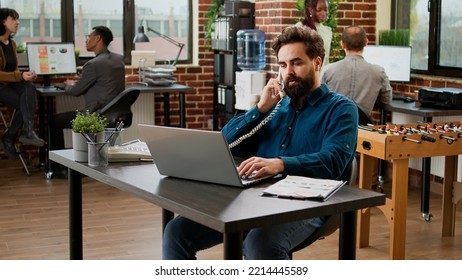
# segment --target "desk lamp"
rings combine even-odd
[[[184,44],[177,41],[159,32],[154,30],[149,27],[147,27],[147,31],[151,31],[152,32],[178,47],[179,47],[179,51],[172,65],[172,67],[176,65],[182,50],[184,46]],[[135,43],[145,42],[149,42],[149,38],[147,36],[144,32],[144,26],[140,25],[138,28],[138,32],[135,37],[133,41]]]

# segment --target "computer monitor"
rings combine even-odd
[[[410,81],[411,59],[411,47],[401,46],[368,45],[364,48],[363,55],[364,58],[367,62],[379,65],[383,67],[390,81],[406,82]]]
[[[76,61],[74,47],[74,43],[62,42],[35,42],[33,43],[27,43],[27,54],[29,69],[31,71],[35,71],[36,74],[43,76],[43,86],[48,87],[50,86],[50,76],[58,74],[72,74],[76,73]]]

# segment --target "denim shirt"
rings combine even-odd
[[[331,91],[323,84],[304,99],[302,107],[297,110],[289,96],[283,100],[280,107],[272,119],[250,138],[246,139],[239,145],[233,148],[232,152],[234,156],[245,157],[256,156],[266,158],[282,158],[285,167],[284,174],[314,177],[339,180],[348,180],[350,173],[350,166],[355,154],[357,139],[358,111],[356,106],[350,99]],[[261,115],[255,106],[248,111],[233,118],[222,130],[228,142],[231,143],[251,130],[272,111]]]

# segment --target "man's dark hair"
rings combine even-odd
[[[273,42],[272,48],[278,56],[280,48],[285,45],[292,43],[296,43],[301,42],[305,45],[305,52],[310,59],[313,59],[319,56],[323,62],[325,56],[325,52],[323,40],[321,36],[315,31],[305,26],[295,25],[297,26],[291,26],[284,29],[281,34],[276,37]]]
[[[19,18],[19,15],[17,11],[13,9],[7,8],[0,8],[0,22],[3,24],[0,24],[0,36],[5,34],[6,33],[6,29],[3,23],[4,19],[5,20],[10,16],[15,20]]]
[[[102,39],[104,44],[107,46],[113,41],[113,34],[111,30],[108,27],[104,26],[96,26],[92,28],[95,32],[96,34],[101,36]]]
[[[344,43],[347,50],[354,51],[362,51],[366,44],[367,40],[367,36],[365,30],[361,27],[353,25],[351,25],[344,29],[341,39]]]

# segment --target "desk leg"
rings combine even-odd
[[[375,158],[361,153],[360,158],[359,187],[363,189],[372,189],[372,172],[373,166],[376,162]],[[358,225],[357,243],[360,248],[369,246],[370,224],[370,209],[363,209],[358,211]]]
[[[432,218],[432,216],[429,212],[430,203],[429,199],[430,195],[430,182],[431,162],[431,158],[427,157],[429,158],[423,158],[422,161],[421,186],[422,187],[421,192],[421,214],[425,221],[430,222]]]
[[[181,92],[180,91],[179,96],[180,116],[180,126],[181,128],[185,128],[186,126],[186,119],[185,98],[185,92]]]
[[[51,141],[50,141],[52,136],[51,133],[51,129],[50,129],[52,121],[54,111],[54,107],[53,105],[54,99],[51,97],[46,97],[47,105],[47,124],[46,122],[47,130],[47,140],[46,138],[47,145],[46,143],[47,149],[47,154],[48,156],[48,152],[51,150]],[[46,179],[51,179],[53,174],[53,173],[50,160],[49,159],[47,155],[46,166],[46,174],[45,172]]]
[[[430,222],[432,218],[432,214],[429,213],[430,203],[430,182],[431,162],[431,158],[430,157],[426,158],[423,158],[422,161],[421,185],[421,215],[425,221]],[[432,123],[432,117],[424,117],[423,121],[426,123]]]
[[[350,212],[346,212],[341,215],[340,224],[339,250],[339,260],[352,260],[356,259],[356,220],[357,218],[356,211],[352,211]]]
[[[38,112],[39,116],[38,115],[39,121],[39,137],[42,139],[46,138],[45,137],[45,112],[44,108],[45,104],[45,99],[46,98],[41,95],[39,95],[38,100],[38,108],[39,108]],[[44,169],[46,164],[45,146],[39,148],[39,153],[40,169]]]
[[[165,92],[163,93],[164,103],[164,125],[166,126],[170,126],[170,102],[169,93]]]
[[[223,234],[224,246],[224,259],[227,260],[242,260],[242,256],[243,252],[242,253],[243,239],[243,233],[241,232],[234,232],[232,233],[225,233]]]
[[[455,236],[455,215],[456,205],[453,201],[453,184],[456,180],[457,172],[457,156],[445,156],[445,168],[444,175],[443,192],[442,223],[442,236]]]
[[[392,189],[392,202],[390,225],[390,256],[393,260],[405,258],[406,228],[407,210],[408,188],[408,167],[409,159],[395,159],[393,162]]]
[[[69,169],[69,177],[68,181],[69,187],[69,216],[70,258],[72,260],[83,260],[83,250],[82,223],[82,177],[80,173],[74,170]]]
[[[379,159],[378,166],[378,180],[380,185],[383,186],[386,174],[387,161],[385,160]],[[387,112],[385,109],[381,108],[380,111],[381,112],[380,117],[380,125],[385,125],[387,122]]]

